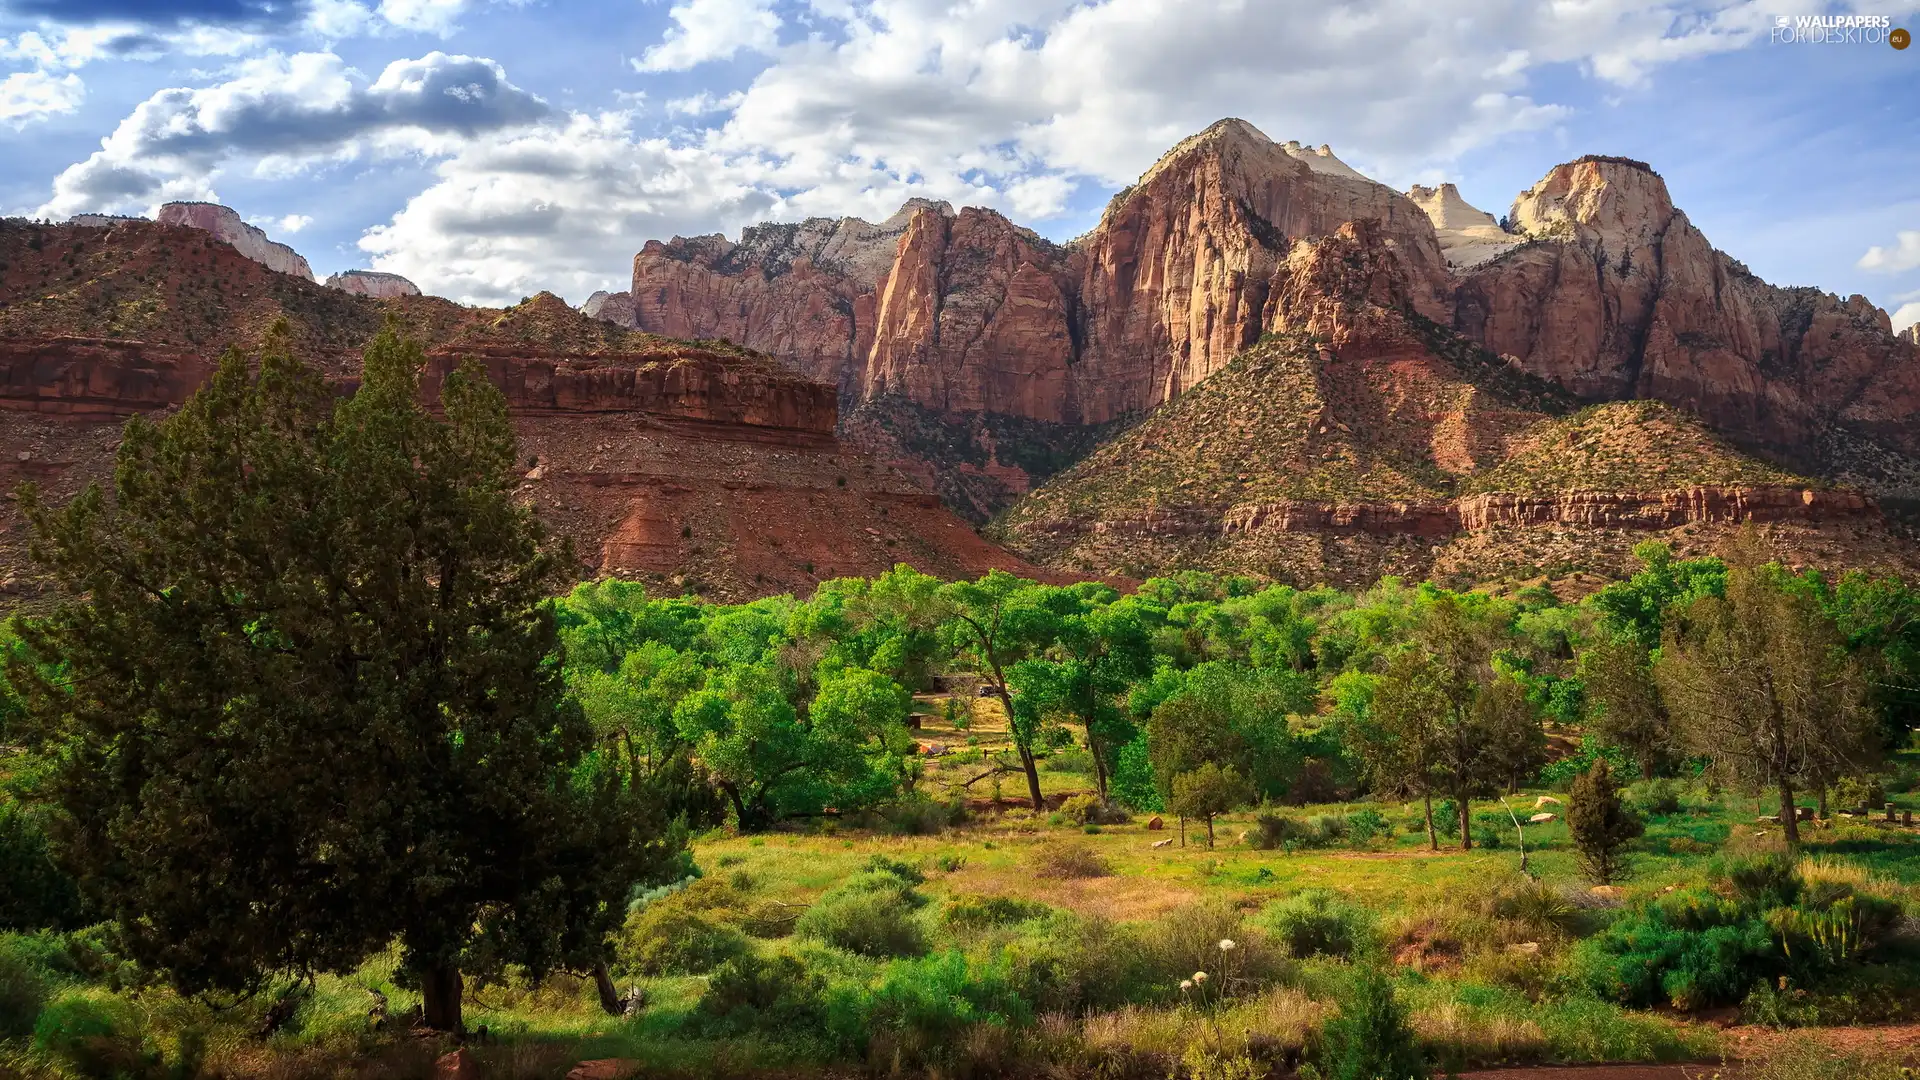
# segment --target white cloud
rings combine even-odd
[[[692,96],[667,100],[663,106],[668,116],[687,116],[694,117],[734,111],[745,98],[744,92],[737,91],[718,97],[702,92]]]
[[[783,20],[771,10],[773,0],[687,0],[670,8],[669,15],[676,25],[668,30],[660,44],[648,48],[640,59],[631,62],[635,69],[643,73],[686,70],[708,61],[726,59],[743,50],[769,52],[774,49]]]
[[[451,32],[455,27],[455,21],[468,6],[468,0],[380,0],[379,15],[393,26],[406,30],[443,34]]]
[[[1896,273],[1920,268],[1920,230],[1902,230],[1896,233],[1896,242],[1892,247],[1872,246],[1863,254],[1856,264],[1860,269],[1875,272]]]
[[[388,224],[369,230],[360,242],[377,269],[403,274],[431,293],[472,302],[505,303],[544,289],[579,300],[595,289],[621,286],[619,276],[641,239],[677,231],[713,231],[757,220],[777,210],[777,200],[758,185],[753,171],[700,149],[675,145],[664,139],[634,139],[628,113],[573,115],[564,123],[534,131],[478,138],[438,167],[439,181],[415,197]]]
[[[292,214],[279,219],[277,223],[278,231],[288,234],[297,234],[314,221],[311,216],[299,214]]]
[[[214,176],[232,161],[251,161],[256,174],[292,176],[318,161],[348,159],[364,154],[447,153],[482,133],[531,123],[548,115],[546,103],[510,83],[498,65],[489,60],[434,52],[415,60],[394,61],[371,84],[332,53],[274,54],[243,62],[232,79],[206,88],[161,90],[136,107],[91,157],[64,170],[55,180],[53,197],[37,211],[43,216],[62,217],[81,212],[146,208],[168,199],[210,197]]]
[[[18,128],[53,115],[75,111],[84,98],[85,90],[82,80],[72,73],[57,76],[41,71],[12,73],[0,82],[0,122]]]
[[[1920,324],[1920,301],[1913,301],[1903,305],[1893,312],[1891,319],[1893,329],[1898,332],[1916,324]]]
[[[543,287],[579,294],[620,284],[633,251],[649,238],[733,229],[757,219],[852,214],[883,220],[911,195],[1000,208],[1025,221],[1061,214],[1079,188],[1129,183],[1172,143],[1224,116],[1242,115],[1276,138],[1332,143],[1346,160],[1394,184],[1445,175],[1451,162],[1511,133],[1554,127],[1571,114],[1562,103],[1538,99],[1530,78],[1546,66],[1574,66],[1607,83],[1631,88],[1658,67],[1749,44],[1757,22],[1748,0],[1595,0],[1547,5],[1521,0],[1385,0],[1358,10],[1262,0],[805,0],[805,37],[778,45],[782,22],[769,0],[679,0],[665,38],[632,65],[642,72],[682,70],[751,49],[771,58],[745,88],[721,97],[719,86],[666,102],[667,117],[717,117],[706,128],[638,139],[629,112],[571,117],[541,130],[472,139],[437,165],[437,181],[361,242],[380,268],[402,273],[441,295],[488,301],[512,300]]]

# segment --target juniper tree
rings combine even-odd
[[[513,496],[515,444],[502,396],[471,366],[444,379],[439,420],[417,400],[421,351],[388,328],[366,350],[362,385],[344,400],[288,353],[282,328],[271,334],[255,376],[239,351],[227,352],[210,382],[171,418],[127,424],[109,493],[95,484],[59,510],[22,488],[34,553],[68,597],[23,633],[39,663],[9,666],[48,742],[49,796],[63,813],[59,855],[97,907],[116,922],[129,954],[188,992],[244,992],[277,974],[348,970],[396,940],[423,993],[427,1025],[459,1030],[464,966],[521,963],[536,971],[594,966],[624,911],[625,893],[669,856],[668,832],[647,793],[591,752],[592,733],[579,708],[564,697],[555,619],[543,601],[567,575],[569,558]]]
[[[1249,782],[1231,765],[1223,767],[1213,762],[1208,762],[1193,770],[1174,777],[1172,783],[1172,795],[1167,807],[1183,818],[1199,818],[1205,822],[1210,850],[1214,845],[1213,818],[1244,806],[1253,799],[1254,793]]]
[[[1644,823],[1621,799],[1607,760],[1600,756],[1589,771],[1576,777],[1571,789],[1566,820],[1583,871],[1597,885],[1609,885],[1620,871],[1620,855],[1626,844],[1644,833]]]
[[[1826,778],[1839,775],[1871,754],[1874,731],[1867,684],[1858,661],[1847,654],[1835,623],[1805,590],[1788,588],[1779,568],[1768,564],[1757,536],[1748,530],[1727,555],[1725,596],[1704,595],[1668,616],[1655,677],[1687,747],[1740,781],[1777,790],[1786,841],[1798,844],[1796,793]]]

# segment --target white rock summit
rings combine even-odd
[[[162,205],[156,219],[160,224],[185,226],[206,231],[232,246],[243,255],[276,271],[313,281],[314,276],[307,261],[289,246],[271,241],[263,231],[243,221],[236,211],[223,205],[201,202],[175,202]]]
[[[379,298],[388,298],[423,295],[421,290],[410,280],[400,275],[390,273],[366,270],[351,270],[331,275],[324,283],[327,287],[358,295]]]
[[[1467,203],[1452,183],[1444,183],[1438,189],[1415,185],[1405,194],[1427,214],[1433,225],[1442,250],[1450,266],[1460,268],[1479,265],[1516,246],[1524,237],[1511,234],[1502,229],[1492,215]]]

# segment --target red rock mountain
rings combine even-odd
[[[1892,498],[1920,497],[1920,350],[1865,299],[1770,286],[1712,246],[1673,204],[1662,179],[1643,163],[1595,156],[1557,167],[1514,203],[1506,230],[1445,187],[1398,194],[1348,168],[1327,150],[1276,144],[1244,121],[1225,120],[1181,143],[1109,205],[1094,231],[1057,246],[987,210],[914,202],[879,226],[855,219],[753,227],[737,245],[717,236],[648,243],[634,261],[631,324],[652,332],[738,341],[838,386],[849,408],[843,428],[935,482],[950,500],[980,515],[1006,505],[1075,443],[1071,431],[1136,415],[1183,393],[1261,337],[1296,323],[1285,295],[1292,251],[1353,221],[1372,221],[1366,240],[1394,253],[1406,307],[1588,401],[1652,398],[1691,411],[1735,442],[1808,472],[1861,484]],[[1003,417],[1042,451],[1020,458]]]
[[[947,576],[974,575],[994,566],[1044,573],[981,538],[912,479],[836,440],[837,392],[740,347],[666,339],[587,318],[547,293],[507,310],[469,309],[430,296],[366,297],[276,272],[191,228],[125,220],[103,228],[0,222],[0,489],[33,479],[59,500],[109,473],[124,417],[164,411],[184,400],[210,375],[214,357],[228,345],[250,346],[276,318],[290,321],[297,349],[345,384],[356,378],[358,351],[388,317],[429,346],[422,391],[429,395],[456,362],[477,358],[508,397],[527,463],[521,495],[575,545],[583,573],[614,573],[733,599],[809,588],[825,577],[875,573],[901,561]],[[0,503],[0,590],[27,597],[37,589],[24,557],[24,525],[10,503]]]

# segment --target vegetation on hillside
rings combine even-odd
[[[1734,1007],[1751,1023],[1782,1027],[1908,1019],[1920,997],[1916,838],[1891,812],[1916,808],[1920,593],[1898,580],[1788,570],[1749,532],[1721,558],[1681,559],[1650,543],[1635,574],[1570,603],[1541,588],[1499,593],[1385,579],[1357,593],[1197,572],[1151,579],[1126,594],[1102,583],[1051,586],[1004,574],[948,583],[910,569],[825,582],[813,593],[727,606],[602,579],[552,597],[559,558],[510,490],[516,451],[498,394],[469,374],[448,380],[440,420],[415,401],[419,352],[387,332],[368,351],[361,390],[339,402],[275,340],[254,374],[236,353],[186,410],[128,430],[113,488],[53,509],[24,490],[39,555],[64,580],[68,600],[8,624],[0,702],[0,1069],[32,1076],[420,1073],[459,1037],[495,1076],[551,1076],[590,1056],[676,1074],[1003,1073],[1017,1064],[1085,1076],[1417,1076],[1478,1063],[1699,1058],[1722,1048],[1715,1031],[1662,1010]]]

